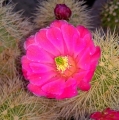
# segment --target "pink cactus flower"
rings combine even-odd
[[[48,98],[52,98],[61,99],[73,97],[77,95],[78,93],[78,89],[82,90],[83,91],[87,91],[91,88],[90,82],[92,78],[100,57],[101,52],[100,47],[94,45],[92,38],[92,36],[89,30],[82,26],[79,26],[75,27],[67,22],[63,20],[57,20],[52,23],[49,27],[42,29],[41,29],[34,35],[29,37],[24,44],[24,47],[26,51],[26,53],[21,59],[23,73],[25,78],[29,81],[28,88],[31,92],[38,96],[44,96]]]
[[[54,13],[56,17],[56,19],[61,20],[68,20],[70,17],[72,12],[71,11],[69,7],[68,7],[64,4],[57,4],[54,10]]]
[[[106,108],[104,111],[100,112],[95,112],[92,114],[91,114],[90,118],[92,118],[94,120],[119,120],[119,111],[113,110],[109,108]]]

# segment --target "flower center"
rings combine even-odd
[[[68,58],[66,56],[64,57],[56,57],[55,60],[57,68],[57,70],[62,72],[63,73],[68,67],[69,69]]]
[[[76,65],[72,57],[68,56],[59,56],[55,58],[55,62],[57,71],[58,71],[61,76],[66,78],[72,76],[76,71],[77,70]]]

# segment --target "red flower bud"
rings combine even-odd
[[[90,118],[92,118],[94,120],[119,120],[119,111],[113,110],[109,108],[107,108],[101,112],[95,112],[92,114],[91,114]]]
[[[61,20],[61,19],[68,20],[71,15],[71,11],[69,7],[68,7],[64,4],[57,4],[54,10],[54,11],[56,18],[56,19]]]

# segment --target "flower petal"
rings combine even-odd
[[[93,77],[95,70],[94,68],[93,70],[91,70],[87,71],[87,75],[85,76],[85,80],[86,82],[90,82]]]
[[[47,35],[47,39],[59,50],[61,54],[64,54],[65,53],[65,49],[63,37],[60,29],[59,29],[55,27],[50,27],[52,28],[49,28],[46,34]]]
[[[85,70],[92,69],[93,68],[94,70],[96,66],[97,66],[99,58],[100,58],[101,52],[100,47],[95,47],[95,53],[93,49],[93,53],[90,52],[90,48],[85,49],[85,51],[83,51],[79,54],[78,54],[77,58],[78,64],[77,62],[78,67]]]
[[[32,71],[29,65],[32,61],[31,61],[25,56],[24,55],[21,59],[22,69],[23,74],[26,80],[27,78],[28,80],[28,75],[32,73]]]
[[[74,55],[75,58],[78,54],[83,54],[85,50],[85,49],[89,48],[91,49],[89,49],[91,53],[93,52],[95,47],[93,41],[88,33],[87,35],[86,35],[82,38],[80,38],[80,34],[75,44],[74,51],[75,54]]]
[[[73,78],[76,79],[78,85],[80,81],[80,80],[84,79],[87,74],[87,71],[80,69],[81,70],[77,71],[78,72],[74,74]]]
[[[62,94],[63,91],[65,86],[65,81],[62,79],[60,78],[56,80],[48,83],[43,86],[42,85],[42,90],[47,93],[52,94],[58,95]]]
[[[79,54],[83,54],[85,50],[86,46],[85,42],[83,40],[82,38],[81,40],[80,36],[78,39],[77,37],[77,41],[74,47],[73,46],[74,50],[74,58],[76,58]],[[82,53],[82,51],[83,51],[83,52]]]
[[[32,61],[44,63],[53,63],[54,62],[51,56],[49,55],[51,54],[49,54],[41,48],[36,45],[30,45],[28,49],[26,55],[27,53],[27,58]]]
[[[31,72],[31,69],[29,65],[32,61],[31,61],[25,56],[24,55],[21,59],[22,68],[23,68],[29,71],[30,70]]]
[[[73,78],[68,78],[68,80],[66,82],[66,87],[75,86],[77,85],[77,81]]]
[[[101,55],[101,50],[99,46],[96,46],[95,51],[96,52],[92,54],[92,59],[93,57],[92,61],[98,61]]]
[[[24,44],[24,47],[26,51],[30,45],[35,44],[36,44],[34,39],[34,35],[33,35],[28,38],[26,40]]]
[[[89,82],[90,80],[86,78],[87,72],[88,71],[80,71],[80,72],[75,74],[74,78],[76,79],[78,87],[81,89],[79,90],[85,91],[89,90],[91,86]]]
[[[91,56],[89,52],[89,49],[88,49],[84,50],[85,51],[81,54],[80,54],[77,56],[78,60],[77,59],[78,63],[77,64],[79,68],[86,70],[90,69]]]
[[[119,111],[115,111],[114,116],[114,120],[118,120],[119,118]]]
[[[80,34],[80,38],[82,38],[86,35],[89,34],[91,38],[91,36],[92,36],[90,31],[86,28],[83,26],[80,25],[76,27]]]
[[[29,81],[33,84],[36,85],[41,86],[47,83],[48,82],[52,81],[54,79],[50,79],[56,76],[56,73],[52,71],[51,72],[39,73],[33,73],[28,76]]]
[[[80,89],[80,90],[84,91],[88,91],[89,90],[91,86],[89,82],[85,82],[84,80],[81,80],[78,85],[78,86]]]
[[[74,48],[78,37],[79,37],[78,31],[77,31],[75,27],[69,24],[66,24],[62,25],[61,29],[65,43],[68,50],[68,53],[71,54],[73,52],[74,54],[74,50],[73,50]],[[75,37],[76,39],[74,39]],[[73,49],[71,48],[73,47]]]
[[[49,30],[45,29],[41,29],[40,31],[36,33],[35,37],[35,41],[39,44],[39,46],[48,52],[49,52],[53,55],[56,56],[60,54],[61,53],[57,50],[59,49],[55,49],[57,48],[48,40],[46,36],[46,32]],[[55,52],[54,53],[54,51],[55,51]]]
[[[99,119],[102,117],[102,113],[100,112],[93,112],[95,113],[91,114],[90,118],[98,120]]]
[[[23,67],[22,69],[23,75],[26,81],[27,79],[28,81],[28,74],[27,69],[26,71]]]
[[[63,20],[55,20],[55,21],[51,23],[50,27],[54,27],[61,28],[62,25],[67,24],[68,24],[67,21]]]
[[[32,72],[37,73],[43,73],[48,72],[54,70],[53,68],[46,64],[36,63],[30,63],[30,65],[29,65],[32,71]]]
[[[111,114],[115,112],[115,111],[109,108],[105,108],[107,109],[103,110],[103,114]]]
[[[78,94],[77,89],[77,84],[75,79],[71,78],[69,78],[66,82],[64,90],[62,94],[56,97],[58,99],[70,98],[76,96]]]
[[[30,91],[37,96],[46,96],[47,94],[41,89],[42,88],[38,86],[30,83],[30,85],[29,83],[27,87],[29,91]]]

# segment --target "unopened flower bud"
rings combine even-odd
[[[69,7],[68,7],[64,4],[57,4],[54,10],[54,11],[56,18],[56,19],[61,20],[61,19],[68,20],[71,15],[71,11]]]

